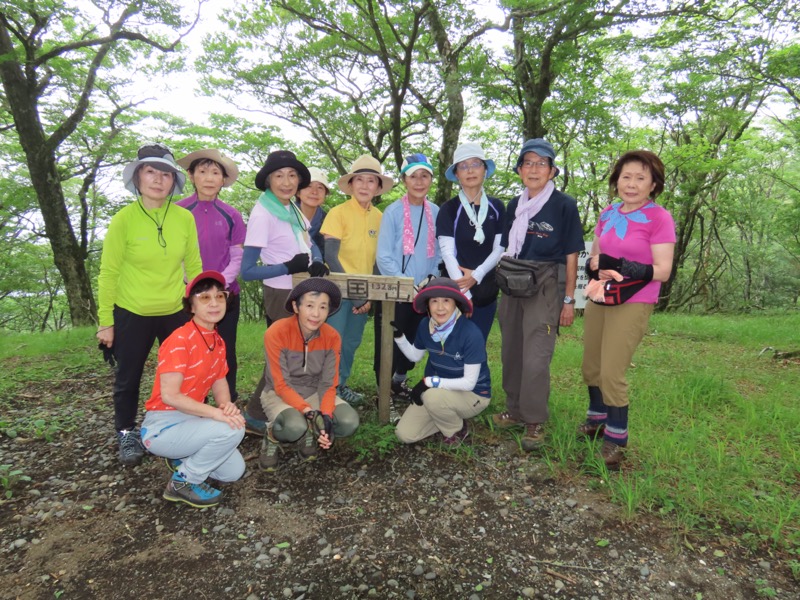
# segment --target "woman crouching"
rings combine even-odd
[[[209,477],[222,482],[231,482],[240,479],[245,470],[245,463],[237,448],[244,435],[244,420],[238,408],[231,401],[226,375],[228,370],[225,345],[215,328],[225,315],[228,296],[224,277],[216,271],[205,271],[189,283],[183,300],[184,310],[193,315],[192,320],[172,333],[159,348],[157,370],[152,394],[146,405],[147,412],[142,425],[141,437],[145,448],[153,454],[166,458],[167,465],[174,471],[163,494],[164,499],[202,508],[218,505],[223,492],[205,483]],[[216,407],[204,403],[209,390],[213,392]]]
[[[433,280],[418,293],[413,301],[413,309],[419,313],[429,315],[419,325],[413,346],[400,331],[395,331],[395,343],[410,361],[418,362],[428,350],[428,358],[423,379],[411,390],[412,401],[397,425],[396,434],[399,440],[405,443],[414,443],[441,431],[445,445],[459,446],[469,434],[467,420],[482,412],[490,403],[491,383],[484,338],[479,328],[468,317],[472,311],[472,304],[452,279],[441,277]]]

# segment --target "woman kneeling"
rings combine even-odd
[[[397,425],[396,434],[399,440],[405,443],[413,443],[439,432],[443,435],[445,444],[456,446],[462,443],[469,433],[466,420],[482,412],[490,403],[491,383],[484,338],[479,328],[468,317],[472,311],[472,304],[452,279],[441,277],[433,280],[418,293],[413,302],[414,311],[429,315],[419,325],[413,345],[396,329],[395,342],[408,359],[415,362],[419,361],[427,349],[428,355],[424,378],[412,389],[412,401]]]
[[[164,499],[201,508],[218,505],[223,492],[205,483],[209,477],[222,482],[231,482],[240,479],[245,470],[245,463],[237,448],[244,435],[244,421],[238,408],[231,401],[226,375],[228,371],[225,346],[215,327],[225,315],[228,296],[224,277],[216,271],[205,271],[187,285],[183,302],[185,311],[193,315],[192,320],[172,333],[159,348],[157,370],[152,394],[146,405],[147,412],[142,425],[141,435],[144,446],[150,453],[166,458],[167,465],[174,471],[163,494]],[[216,408],[204,402],[209,391],[213,392]]]
[[[266,359],[265,386],[260,395],[261,406],[269,421],[263,440],[258,463],[262,471],[273,472],[277,470],[284,444],[294,444],[302,461],[310,461],[316,459],[319,449],[330,450],[336,437],[346,437],[352,435],[359,425],[359,414],[336,394],[341,346],[341,339],[335,329],[326,323],[327,318],[339,310],[342,300],[340,291],[336,284],[321,277],[311,277],[300,282],[291,290],[285,304],[286,311],[294,311],[294,316],[281,319],[269,326],[264,337]]]

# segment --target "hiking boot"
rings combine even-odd
[[[399,382],[392,380],[391,385],[391,394],[395,400],[401,403],[410,404],[413,396],[411,388],[410,389],[405,380]]]
[[[605,439],[597,455],[600,460],[603,461],[607,468],[614,471],[619,470],[621,463],[624,459],[625,455],[625,447],[613,443]]]
[[[182,459],[175,459],[165,458],[165,463],[168,468],[173,472],[177,472],[182,464]]]
[[[138,428],[129,430],[125,430],[118,432],[119,450],[119,459],[122,464],[128,466],[135,466],[140,464],[144,455],[145,450],[141,442],[140,435]]]
[[[521,426],[525,424],[523,422],[516,419],[508,412],[504,412],[492,415],[492,420],[494,424],[497,428],[504,429],[516,426]]]
[[[318,452],[318,444],[311,427],[307,427],[305,434],[296,443],[298,451],[298,454],[303,461],[312,461],[316,459]]]
[[[220,502],[222,496],[222,492],[210,486],[206,483],[193,484],[188,482],[182,477],[178,473],[174,473],[169,481],[163,494],[163,499],[174,502],[183,502],[197,508],[203,508],[215,506]]]
[[[467,422],[463,420],[463,424],[462,428],[451,436],[443,437],[442,443],[453,448],[460,446],[466,439],[469,435],[469,430]]]
[[[529,452],[540,448],[543,444],[545,437],[544,427],[543,424],[525,424],[526,429],[525,433],[521,439],[521,446],[524,451]]]
[[[601,421],[595,421],[587,419],[584,423],[578,426],[577,431],[577,436],[580,438],[588,438],[595,439],[603,434],[605,429],[605,422]]]
[[[363,394],[357,392],[345,385],[339,385],[336,390],[337,396],[349,404],[350,406],[355,407],[362,405],[364,402],[364,398]]]
[[[276,472],[280,459],[280,454],[282,450],[280,443],[273,437],[271,428],[267,428],[263,437],[259,457],[259,466],[262,471],[267,472]]]
[[[245,422],[245,433],[257,436],[264,436],[267,426],[267,422],[255,418],[250,415],[245,408],[241,412]]]

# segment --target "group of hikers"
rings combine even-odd
[[[342,298],[339,287],[325,276],[335,273],[413,278],[416,293],[410,302],[398,302],[391,325],[394,334],[391,391],[396,406],[408,404],[396,424],[397,439],[409,444],[437,435],[447,446],[459,446],[469,435],[468,421],[489,406],[492,390],[486,343],[496,315],[500,326],[502,379],[506,410],[491,416],[496,428],[522,427],[521,446],[528,452],[544,444],[550,391],[550,365],[559,328],[573,324],[579,253],[585,248],[577,201],[554,188],[559,171],[553,146],[539,137],[522,144],[515,166],[524,190],[507,204],[486,194],[485,184],[497,168],[478,143],[458,145],[445,177],[459,186],[459,193],[440,207],[427,199],[435,171],[429,159],[419,152],[406,156],[398,174],[406,193],[381,212],[374,201],[396,185],[373,156],[361,155],[335,184],[349,199],[326,211],[324,204],[333,187],[321,169],[304,165],[291,151],[272,151],[254,179],[261,193],[245,225],[241,213],[218,198],[240,175],[235,162],[217,149],[200,150],[177,160],[164,144],[146,144],[123,170],[124,185],[137,199],[113,216],[104,242],[99,279],[99,342],[118,362],[113,392],[121,464],[138,465],[146,451],[164,458],[171,472],[163,498],[202,508],[219,504],[222,492],[208,481],[232,482],[244,475],[245,462],[237,449],[246,432],[262,437],[259,468],[273,473],[288,450],[308,461],[357,430],[363,395],[347,385],[370,312],[375,326],[374,372],[379,373],[382,321],[381,304]],[[600,213],[586,269],[588,277],[582,372],[589,398],[586,420],[577,428],[577,435],[604,438],[597,455],[611,469],[620,467],[628,441],[627,367],[645,331],[662,283],[670,277],[676,230],[671,215],[654,201],[664,188],[664,165],[655,153],[637,149],[623,154],[611,170],[609,189],[617,199]],[[238,278],[262,281],[266,322],[264,375],[244,407],[238,402],[236,340],[240,303]],[[158,366],[141,428],[137,424],[141,376],[154,340],[159,339]],[[423,377],[412,385],[406,376],[428,352]],[[195,193],[175,202],[189,175]],[[292,274],[309,274],[293,287]]]

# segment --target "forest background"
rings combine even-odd
[[[522,190],[512,168],[523,140],[543,136],[555,145],[562,174],[555,184],[577,199],[587,240],[599,214],[610,200],[607,183],[610,166],[624,150],[647,147],[660,155],[667,166],[667,185],[660,200],[674,215],[678,232],[673,278],[665,287],[660,309],[693,312],[797,309],[800,290],[800,4],[787,1],[508,1],[491,2],[358,0],[211,1],[0,0],[0,167],[0,329],[40,331],[96,323],[95,290],[103,235],[110,217],[133,198],[121,186],[121,170],[144,141],[164,140],[178,156],[203,147],[218,147],[235,158],[243,174],[221,197],[248,216],[257,196],[252,177],[271,150],[292,149],[306,164],[320,166],[334,181],[360,153],[375,155],[394,178],[405,153],[425,152],[437,168],[432,195],[439,204],[455,193],[443,175],[459,142],[479,141],[499,166],[487,192],[507,201]],[[257,281],[244,287],[242,310],[246,318],[261,319],[261,294]],[[403,194],[400,185],[380,199],[383,206]],[[327,199],[330,206],[346,199],[336,192]],[[214,107],[203,114],[192,109],[202,104]]]

